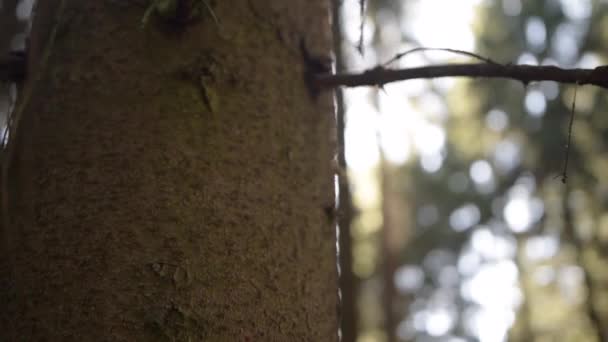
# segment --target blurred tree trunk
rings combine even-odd
[[[18,0],[5,0],[0,2],[0,59],[5,56],[14,49],[13,38],[18,34],[24,31],[25,23],[18,20],[16,13],[16,9],[18,4]],[[6,114],[11,101],[9,95],[9,83],[0,81],[0,125],[4,126],[7,119]]]
[[[5,0],[0,2],[0,52],[2,55],[11,50],[11,43],[15,34],[20,33],[23,29],[24,23],[19,21],[16,15],[16,11],[18,0]]]
[[[381,173],[383,226],[382,233],[383,269],[383,289],[384,327],[388,342],[397,341],[396,331],[400,320],[396,308],[400,306],[398,302],[401,298],[396,291],[395,282],[395,274],[399,265],[399,254],[404,248],[410,233],[409,229],[410,209],[403,193],[403,188],[400,184],[400,178],[405,177],[398,167],[393,165],[385,158],[384,153],[380,150],[381,159],[380,163]]]
[[[3,204],[2,255],[7,255],[0,277],[8,280],[0,295],[3,306],[0,329],[1,341],[329,341],[337,339],[337,285],[334,219],[327,210],[334,202],[331,162],[334,150],[331,139],[334,116],[329,92],[311,100],[303,81],[303,67],[298,44],[303,38],[314,53],[328,54],[331,49],[328,0],[262,0],[208,1],[219,21],[217,25],[204,8],[200,19],[183,26],[164,23],[155,15],[143,30],[140,25],[145,9],[132,1],[39,0],[30,41],[30,68],[15,114],[16,120],[3,169]]]

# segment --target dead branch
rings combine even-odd
[[[546,81],[553,81],[566,84],[593,85],[603,88],[608,88],[608,66],[600,66],[593,69],[566,69],[555,66],[542,66],[487,63],[472,63],[468,64],[447,64],[401,69],[389,69],[379,66],[369,70],[359,73],[331,74],[318,74],[314,76],[314,81],[319,88],[332,88],[342,86],[350,87],[365,86],[382,86],[388,83],[414,79],[427,79],[445,77],[497,78],[512,79],[527,84],[531,82]]]

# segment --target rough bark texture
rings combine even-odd
[[[41,0],[34,22],[32,42],[32,70],[22,93],[17,132],[9,148],[10,167],[4,167],[9,196],[4,195],[3,262],[0,300],[3,304],[0,332],[2,341],[332,341],[337,335],[335,235],[333,217],[327,213],[334,200],[330,162],[333,155],[333,108],[328,92],[313,101],[306,91],[298,42],[303,37],[313,52],[326,55],[331,47],[328,4],[325,0],[257,0],[209,1],[221,23],[218,27],[205,12],[200,20],[180,29],[161,23],[156,16],[144,30],[139,27],[145,9],[129,1]],[[46,31],[54,41],[45,58],[46,37]]]

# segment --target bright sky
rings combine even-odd
[[[447,112],[444,101],[430,91],[431,84],[448,89],[453,81],[443,80],[433,83],[420,80],[410,81],[386,85],[385,92],[381,92],[378,97],[378,106],[382,112],[379,117],[370,102],[370,94],[373,90],[362,88],[346,92],[348,104],[348,124],[346,128],[346,137],[349,145],[347,159],[350,166],[353,170],[369,169],[378,163],[379,157],[377,146],[378,137],[387,160],[399,164],[409,161],[414,153],[420,156],[422,165],[429,172],[438,170],[442,162],[441,151],[444,145],[446,137],[440,125]],[[471,28],[475,6],[482,0],[445,1],[441,0],[411,0],[404,3],[404,11],[407,17],[397,29],[416,40],[423,46],[432,47],[452,48],[470,51],[474,50],[474,36]],[[359,12],[357,0],[347,0],[345,4],[345,38],[355,46],[359,38]],[[454,55],[443,52],[429,52],[407,56],[397,64],[402,67],[414,66],[453,59]],[[354,64],[364,68],[373,66],[379,62],[371,49],[367,49],[365,57],[355,56]],[[365,37],[371,37],[375,29],[372,23],[365,25]],[[398,51],[404,51],[414,46],[405,45]],[[416,107],[410,100],[417,96]]]

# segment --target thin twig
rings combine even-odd
[[[567,180],[567,171],[569,159],[571,142],[573,124],[574,120],[575,112],[575,106],[578,84],[577,85],[574,90],[574,94],[572,102],[570,119],[568,131],[567,142],[565,148],[565,157],[562,175],[561,176],[561,181],[565,184]]]
[[[318,87],[331,88],[341,86],[351,87],[364,86],[381,86],[387,83],[413,79],[446,77],[501,78],[517,80],[525,84],[538,81],[553,81],[561,83],[584,85],[589,84],[608,89],[608,66],[601,66],[594,69],[565,69],[555,66],[542,66],[487,63],[472,63],[470,64],[447,64],[401,69],[387,69],[381,66],[359,73],[329,74],[328,73],[315,75],[315,81]]]
[[[220,22],[212,8],[207,2],[206,0],[201,0],[201,1],[206,8],[218,28],[221,28]]]
[[[360,31],[359,40],[357,45],[357,49],[359,53],[363,56],[364,52],[364,28],[366,11],[365,10],[365,0],[359,0],[360,14],[360,25],[359,29]]]
[[[491,59],[474,53],[462,50],[447,48],[440,48],[422,47],[419,47],[400,53],[399,53],[392,58],[381,66],[386,67],[396,61],[408,55],[416,52],[427,51],[441,51],[453,53],[455,54],[469,56],[484,62],[494,64],[499,64]]]

